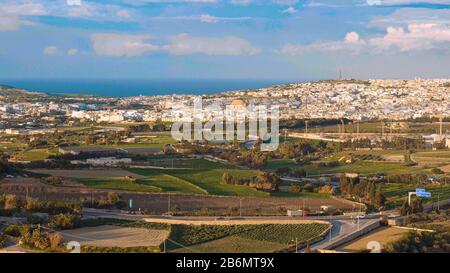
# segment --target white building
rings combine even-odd
[[[88,159],[87,158],[86,163],[94,166],[113,166],[125,164],[130,164],[132,163],[132,159],[130,158],[118,158],[120,159],[113,157],[104,157],[102,158],[96,158]]]

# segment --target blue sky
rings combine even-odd
[[[340,69],[345,77],[362,78],[413,78],[417,76],[433,78],[450,78],[450,0],[197,0],[113,0],[109,1],[81,0],[0,0],[0,78],[115,78],[132,79],[161,78],[284,79],[295,80],[337,78]]]

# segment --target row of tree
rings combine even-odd
[[[280,183],[280,178],[274,173],[268,173],[266,172],[250,178],[241,178],[233,176],[229,172],[225,172],[222,177],[222,184],[241,185],[245,185],[259,190],[268,191],[278,191],[279,181]]]
[[[386,198],[382,192],[381,185],[377,185],[373,182],[361,182],[359,177],[347,177],[344,173],[340,178],[340,189],[341,195],[346,197],[355,198],[362,202],[366,202],[373,205],[378,208],[384,207],[386,200]]]

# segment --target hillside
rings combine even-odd
[[[47,96],[46,94],[38,92],[33,92],[21,89],[16,88],[11,86],[0,84],[0,96]]]

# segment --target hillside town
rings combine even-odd
[[[207,106],[213,103],[224,106],[231,105],[238,100],[242,100],[246,104],[252,103],[260,105],[280,105],[280,119],[339,119],[344,118],[354,120],[404,120],[425,117],[450,116],[450,80],[414,79],[416,80],[372,80],[364,81],[352,80],[309,82],[270,87],[261,89],[236,91],[213,95],[203,95],[205,120],[209,115]],[[153,122],[159,120],[163,122],[173,122],[179,119],[178,113],[173,111],[174,105],[185,104],[192,105],[194,96],[186,95],[144,96],[119,98],[85,97],[55,97],[37,93],[29,100],[24,101],[19,99],[9,100],[1,100],[0,105],[0,127],[8,134],[17,134],[22,130],[27,130],[31,134],[37,134],[43,130],[48,130],[57,123],[72,122],[120,123],[127,122]],[[182,113],[188,116],[194,113]]]

